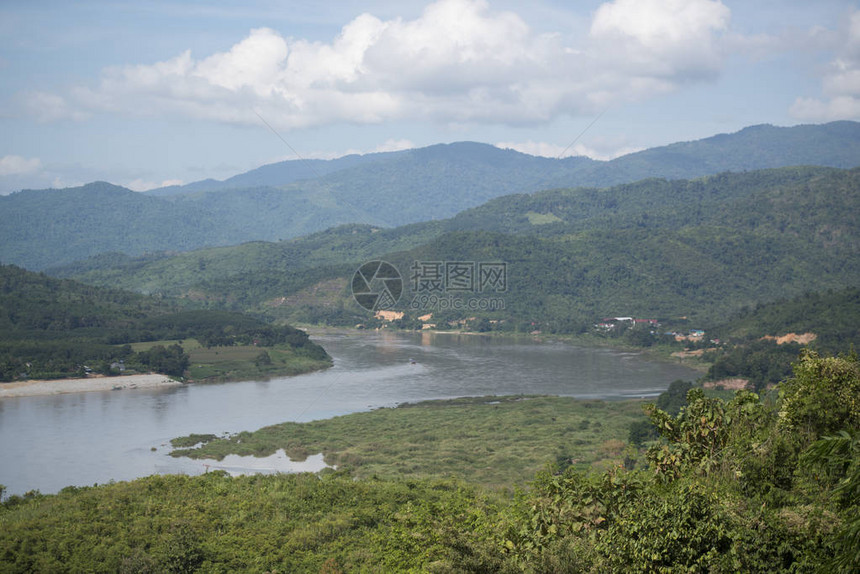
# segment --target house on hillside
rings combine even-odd
[[[389,322],[398,320],[403,318],[404,312],[380,310],[375,313],[375,317],[385,322]]]

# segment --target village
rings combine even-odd
[[[648,327],[652,335],[658,335],[661,324],[657,319],[649,319],[619,316],[615,317],[605,318],[600,322],[593,326],[595,330],[605,332],[611,332],[617,330],[624,330],[634,327]],[[662,335],[674,337],[675,341],[682,342],[686,341],[693,342],[700,342],[704,340],[706,334],[704,330],[698,329],[690,329],[685,332],[681,331],[667,331]],[[709,342],[716,344],[721,343],[717,338]],[[686,316],[680,319],[686,320]]]

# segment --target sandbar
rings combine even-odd
[[[69,379],[45,380],[34,380],[6,383],[0,383],[0,398],[37,396],[94,391],[102,391],[151,388],[164,388],[183,384],[165,375],[159,374],[139,374],[111,377],[93,377]]]

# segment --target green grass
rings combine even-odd
[[[202,347],[192,350],[186,349],[190,356],[191,363],[211,363],[209,364],[239,361],[253,361],[260,354],[263,348],[251,345],[245,346],[235,345],[237,346],[223,346],[207,348]]]
[[[189,379],[196,382],[253,380],[281,376],[291,376],[322,369],[330,366],[329,362],[312,359],[302,355],[288,346],[263,347],[250,345],[222,346],[208,348],[204,347],[195,338],[182,340],[166,340],[132,343],[131,347],[135,352],[146,351],[157,345],[167,346],[178,344],[189,354],[190,364],[187,373]],[[257,358],[264,351],[270,355],[271,364],[258,364]]]
[[[560,222],[564,220],[555,215],[551,213],[539,213],[532,211],[530,211],[525,214],[528,219],[529,223],[533,225],[540,225]]]
[[[327,463],[352,470],[357,477],[456,477],[490,487],[512,486],[529,480],[549,462],[566,461],[581,469],[599,469],[623,463],[624,457],[632,454],[626,447],[630,423],[644,418],[640,401],[585,401],[562,397],[482,397],[416,403],[306,423],[284,423],[212,441],[197,449],[175,450],[172,455],[220,459],[229,454],[267,456],[282,447],[293,460],[302,460],[308,455],[323,452]]]
[[[211,441],[218,437],[213,434],[193,434],[183,437],[175,438],[170,441],[172,446],[179,448],[179,447],[186,448],[191,447],[200,443]]]
[[[198,346],[189,352],[191,362],[188,369],[188,379],[198,382],[205,381],[233,381],[262,379],[280,376],[291,376],[327,368],[332,364],[328,361],[312,359],[288,346],[263,347],[250,345],[246,346],[225,346],[206,348]],[[271,362],[267,364],[260,363],[257,359],[264,352],[268,353]]]
[[[166,347],[175,344],[179,344],[188,353],[201,348],[201,344],[195,339],[188,338],[180,340],[176,339],[170,340],[165,340],[141,342],[131,343],[130,345],[133,351],[137,352],[146,351],[158,345]]]

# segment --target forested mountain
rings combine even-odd
[[[159,196],[163,197],[188,193],[284,185],[298,181],[317,178],[338,171],[378,160],[383,156],[394,155],[399,152],[375,153],[361,155],[349,155],[331,160],[306,159],[291,160],[265,165],[222,181],[207,179],[183,185],[168,186],[148,191],[147,195]]]
[[[95,283],[178,296],[303,320],[358,322],[363,311],[351,301],[347,283],[353,272],[365,259],[382,258],[398,266],[404,278],[415,261],[502,261],[508,264],[508,288],[504,296],[507,309],[494,315],[518,323],[535,323],[555,330],[577,330],[602,316],[679,317],[711,321],[746,306],[812,291],[856,285],[860,279],[860,224],[860,169],[787,168],[737,174],[724,174],[688,181],[647,180],[606,189],[566,189],[500,198],[450,219],[389,229],[350,225],[282,243],[256,243],[148,259],[106,256],[65,268],[56,273]]]
[[[17,264],[34,270],[111,250],[134,254],[164,250],[181,251],[201,247],[201,237],[217,237],[238,242],[240,238],[232,233],[227,223],[203,206],[177,205],[103,182],[95,182],[81,187],[58,190],[25,191],[8,196],[0,196],[0,262]]]
[[[483,144],[464,142],[403,151],[347,156],[329,161],[296,159],[267,165],[222,181],[206,180],[182,186],[172,186],[146,192],[152,195],[173,195],[192,192],[224,190],[263,186],[277,187],[298,181],[314,179],[341,171],[356,169],[331,181],[336,188],[358,174],[359,178],[374,177],[363,174],[387,163],[397,168],[417,168],[438,161],[448,164],[461,161],[479,169],[484,166],[510,173],[522,172],[527,179],[520,191],[532,191],[550,186],[607,186],[652,177],[675,178],[692,178],[724,171],[739,171],[797,165],[813,165],[848,168],[857,166],[860,149],[860,131],[856,122],[840,121],[822,125],[803,125],[787,128],[764,125],[751,126],[733,134],[722,134],[696,141],[682,142],[629,154],[610,161],[597,161],[582,157],[557,160],[532,156]],[[573,173],[575,180],[567,179]]]
[[[41,333],[40,338],[63,336],[70,331],[85,332],[106,331],[127,328],[140,319],[154,317],[179,311],[177,306],[164,300],[117,289],[87,285],[75,281],[58,279],[12,266],[2,265],[0,269],[0,332],[5,339],[22,332]]]
[[[0,261],[39,270],[107,252],[118,252],[133,256],[163,251],[180,251],[259,240],[273,241],[296,237],[348,223],[390,228],[416,222],[443,219],[501,196],[551,188],[591,186],[599,188],[649,178],[694,178],[718,173],[805,164],[848,168],[857,166],[860,155],[860,123],[836,122],[830,124],[787,128],[756,126],[734,133],[652,149],[604,162],[580,157],[560,159],[536,157],[483,144],[464,142],[396,152],[347,157],[330,161],[290,161],[263,167],[222,182],[208,181],[142,194],[100,182],[66,190],[25,191],[0,198]]]

